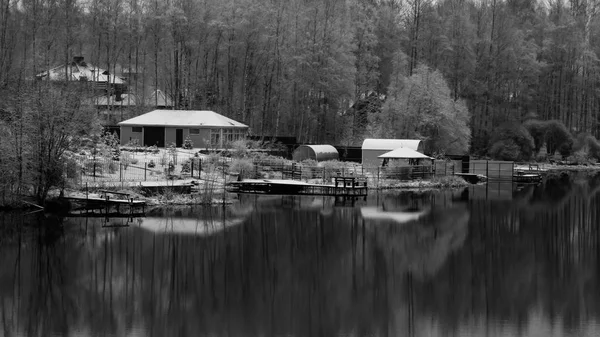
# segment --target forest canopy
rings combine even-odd
[[[494,130],[505,124],[522,124],[526,116],[534,114],[542,121],[555,120],[563,124],[568,132],[598,137],[599,97],[598,43],[600,27],[595,4],[587,1],[417,0],[326,0],[322,1],[216,0],[0,0],[0,88],[14,87],[38,73],[82,56],[91,63],[127,78],[129,90],[143,97],[146,87],[161,89],[171,95],[177,109],[211,109],[250,125],[254,135],[293,135],[302,143],[326,143],[356,145],[375,131],[433,139],[432,150],[459,151],[469,145],[471,154],[489,154]],[[433,80],[430,86],[422,86],[424,76]],[[453,143],[450,149],[440,149],[449,141]],[[444,128],[443,121],[457,125]],[[412,96],[412,87],[420,96]]]

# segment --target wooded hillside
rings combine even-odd
[[[488,151],[493,130],[507,122],[521,123],[528,117],[561,121],[573,135],[584,132],[598,136],[600,74],[597,53],[599,36],[598,3],[590,0],[555,1],[507,0],[286,0],[0,0],[0,87],[12,87],[39,72],[70,61],[77,55],[116,74],[126,71],[140,74],[129,86],[131,91],[147,86],[163,89],[173,97],[176,107],[182,109],[210,109],[247,123],[256,135],[295,135],[300,142],[325,142],[358,146],[364,137],[382,135],[390,125],[404,125],[404,119],[411,118],[412,131],[395,130],[396,135],[426,136],[471,137],[471,152],[483,154]],[[444,123],[466,119],[469,131],[450,132],[431,127],[431,122]],[[434,112],[431,120],[422,120],[423,104],[435,107]],[[436,83],[432,86],[416,83],[431,73]],[[428,99],[411,98],[412,86]],[[469,144],[463,137],[456,144]],[[444,110],[451,106],[454,116]]]

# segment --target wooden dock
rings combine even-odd
[[[81,196],[61,197],[64,199],[69,201],[72,205],[71,209],[74,211],[69,215],[78,216],[109,216],[114,217],[120,215],[132,216],[133,215],[139,216],[145,213],[146,202],[141,200],[136,200],[130,197],[128,193],[115,192],[104,190],[100,190],[100,196]]]
[[[147,192],[152,193],[163,192],[168,190],[174,193],[180,193],[187,194],[191,193],[191,190],[194,185],[192,182],[186,181],[150,181],[140,182],[139,185],[141,189]]]
[[[538,183],[542,181],[542,175],[539,173],[535,173],[524,171],[515,171],[515,173],[513,176],[513,182],[522,183]]]
[[[367,195],[368,189],[366,181],[356,177],[334,177],[335,183],[331,185],[323,184],[313,184],[299,181],[289,180],[261,179],[248,179],[240,181],[231,182],[226,185],[226,191],[234,193],[269,194],[286,195],[317,195],[347,197],[363,197]]]

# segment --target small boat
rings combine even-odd
[[[524,171],[516,171],[514,175],[513,176],[513,182],[522,183],[538,183],[542,181],[542,175],[538,173],[527,173]]]

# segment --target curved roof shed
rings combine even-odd
[[[366,139],[363,141],[362,150],[386,150],[386,152],[402,147],[411,149],[417,151],[422,152],[422,141],[417,139]]]
[[[336,148],[330,145],[301,145],[294,151],[292,156],[294,161],[300,161],[304,160],[311,159],[318,161],[335,160],[339,160],[339,154]]]

